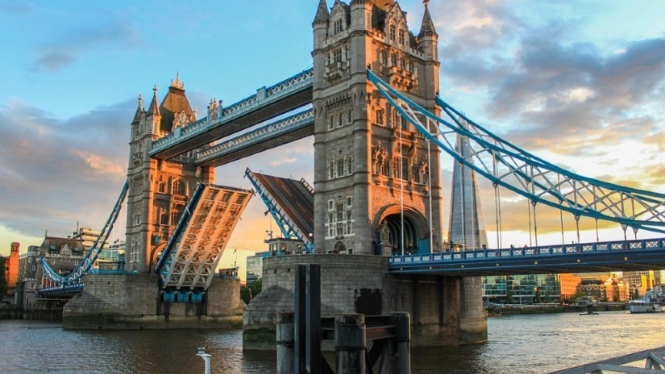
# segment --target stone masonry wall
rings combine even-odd
[[[73,329],[155,329],[178,328],[227,328],[239,324],[244,304],[239,297],[239,280],[214,279],[207,295],[207,302],[200,304],[177,303],[169,304],[161,302],[157,276],[151,275],[89,275],[83,278],[85,285],[84,291],[70,300],[65,306],[63,312],[63,327]]]

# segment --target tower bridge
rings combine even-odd
[[[484,341],[487,336],[486,316],[482,305],[480,275],[510,272],[613,268],[663,267],[663,240],[628,242],[592,245],[592,252],[585,245],[486,250],[444,253],[442,227],[444,189],[441,182],[440,154],[447,153],[456,163],[454,185],[450,193],[453,209],[449,239],[475,250],[487,244],[475,182],[476,174],[491,181],[495,188],[505,188],[530,200],[534,213],[538,204],[581,216],[614,222],[627,227],[665,233],[665,195],[593,180],[562,169],[494,135],[439,98],[438,36],[426,4],[419,32],[410,31],[403,9],[394,0],[338,1],[330,8],[320,0],[313,20],[313,68],[268,87],[259,88],[254,95],[226,107],[221,100],[212,99],[205,117],[198,120],[187,99],[183,83],[176,77],[162,102],[158,103],[156,87],[147,111],[141,97],[131,125],[130,153],[127,176],[127,274],[120,276],[86,274],[84,293],[67,304],[65,312],[71,327],[102,326],[106,315],[115,315],[113,323],[140,328],[150,319],[163,321],[150,327],[162,328],[179,319],[185,325],[205,315],[212,324],[239,311],[238,283],[219,284],[212,276],[230,235],[251,195],[250,191],[212,185],[217,167],[313,134],[314,158],[314,185],[246,172],[285,236],[303,240],[307,255],[270,257],[264,262],[263,292],[248,305],[243,316],[246,348],[274,348],[274,322],[278,311],[293,310],[295,264],[316,263],[322,266],[322,314],[349,313],[380,314],[398,310],[411,312],[415,345],[434,345]],[[131,299],[140,298],[139,306],[132,306]],[[198,305],[193,311],[185,302]]]

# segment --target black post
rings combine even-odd
[[[349,314],[347,315],[337,315],[335,318],[335,334],[334,338],[335,342],[336,372],[347,374],[366,374],[366,333],[365,316],[362,314]]]
[[[305,373],[306,318],[306,269],[307,269],[306,265],[298,265],[296,272],[295,297],[295,330],[294,365],[295,363],[294,373],[299,374]]]
[[[277,374],[288,374],[293,373],[295,365],[294,360],[294,313],[290,312],[282,312],[277,315],[276,335],[277,345],[276,349],[277,357]]]
[[[321,320],[320,316],[321,302],[321,274],[320,265],[316,264],[309,264],[307,268],[307,291],[306,300],[307,304],[306,309],[307,316],[306,335],[306,373],[311,374],[316,374],[321,373]]]

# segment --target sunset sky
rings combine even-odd
[[[41,242],[46,230],[52,236],[68,236],[79,225],[101,230],[127,176],[129,130],[140,93],[148,101],[156,84],[160,102],[178,71],[190,102],[202,114],[213,96],[229,104],[312,66],[312,24],[318,0],[206,2],[120,1],[107,2],[21,1],[0,1],[0,31],[3,41],[0,69],[3,74],[0,95],[0,254],[9,254],[11,241],[20,241],[22,251]],[[439,35],[441,97],[489,130],[551,162],[588,177],[665,193],[665,1],[629,1],[432,0],[429,7]],[[243,175],[244,169],[313,181],[312,137],[217,169],[217,184],[252,188]],[[250,203],[227,248],[238,249],[238,262],[255,251],[265,250],[263,240],[271,225],[263,204],[256,196]],[[526,202],[505,192],[503,206],[503,243],[529,244]],[[544,210],[538,214],[539,244],[562,241],[559,212]],[[496,243],[493,191],[483,182],[483,206],[490,243]],[[398,2],[408,15],[410,29],[418,33],[424,8],[421,0],[406,0]],[[601,224],[600,240],[622,239],[624,233],[613,225]],[[577,240],[573,216],[564,215],[565,241]],[[595,240],[595,222],[581,220],[582,240]],[[444,187],[449,191],[452,160],[444,158]],[[111,239],[124,237],[125,216],[123,212]],[[236,259],[229,249],[222,260],[227,266]],[[651,236],[640,231],[637,238]]]

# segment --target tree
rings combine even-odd
[[[262,288],[262,283],[261,278],[257,280],[252,282],[248,284],[241,287],[240,292],[240,296],[243,301],[247,304],[261,292]]]

